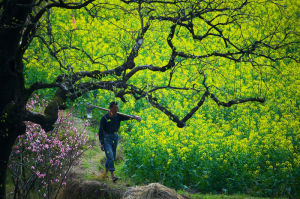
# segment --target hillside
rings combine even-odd
[[[93,146],[85,152],[82,157],[79,164],[74,167],[70,173],[67,185],[59,195],[59,199],[82,199],[86,198],[109,199],[118,199],[124,197],[125,192],[130,193],[134,190],[146,190],[148,189],[145,184],[135,184],[132,179],[126,176],[123,171],[123,167],[125,159],[122,144],[118,145],[117,159],[116,172],[117,176],[121,177],[117,183],[112,183],[111,178],[103,178],[105,157],[105,153],[100,150],[98,138],[96,131],[98,127],[97,126],[88,127],[89,143]],[[228,195],[223,193],[215,194],[201,194],[200,192],[196,193],[195,191],[187,189],[186,191],[178,190],[178,197],[194,199],[206,198],[207,199],[223,199],[258,198],[262,198],[249,195]],[[78,129],[81,129],[85,122],[81,118],[73,117],[75,124]],[[154,188],[154,190],[166,190],[167,188],[160,184],[159,187]],[[171,199],[177,197],[169,197]],[[137,198],[138,197],[134,197],[130,199]],[[167,197],[165,196],[160,198]]]

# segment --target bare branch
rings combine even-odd
[[[42,114],[27,110],[26,109],[23,120],[25,121],[29,121],[33,122],[37,124],[40,124],[42,128],[46,131],[49,131],[53,129],[53,124],[55,123],[56,119],[49,120],[49,117],[46,116]]]
[[[219,105],[226,107],[231,107],[232,105],[239,104],[247,102],[257,102],[264,103],[265,101],[265,99],[263,98],[256,98],[258,97],[252,98],[248,98],[240,99],[232,100],[228,102],[223,102],[216,98],[216,96],[214,94],[210,93],[210,97]]]
[[[40,9],[40,10],[32,19],[26,29],[22,37],[22,43],[20,47],[21,54],[22,53],[24,53],[26,49],[27,49],[33,38],[34,37],[37,30],[36,26],[38,23],[40,19],[47,10],[51,10],[50,9],[55,7],[69,9],[79,9],[84,7],[94,1],[95,0],[88,0],[83,3],[65,3],[62,1],[59,3],[56,2],[47,4],[47,5]]]

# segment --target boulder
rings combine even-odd
[[[124,193],[124,190],[121,188],[119,189],[115,187],[110,186],[105,183],[97,181],[83,181],[85,182],[72,181],[67,184],[65,188],[61,191],[58,198],[61,199],[120,199]]]
[[[162,185],[158,183],[152,183],[150,184],[145,186],[141,186],[133,187],[129,188],[124,194],[122,198],[123,199],[183,199],[185,198],[178,194],[176,194],[178,193],[174,190]]]

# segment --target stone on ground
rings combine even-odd
[[[181,195],[177,194],[175,190],[169,188],[158,183],[152,183],[146,186],[141,186],[129,188],[124,194],[122,199],[184,199]]]

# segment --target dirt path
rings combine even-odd
[[[66,187],[63,188],[60,193],[58,199],[120,199],[126,195],[126,199],[140,198],[144,198],[145,193],[149,199],[154,198],[182,199],[182,197],[175,192],[168,188],[156,183],[148,186],[144,186],[136,187],[138,186],[127,187],[131,184],[121,180],[116,183],[112,183],[112,181],[108,178],[103,179],[105,157],[105,153],[101,151],[99,143],[98,138],[95,133],[92,132],[87,129],[90,137],[89,141],[92,147],[85,152],[81,158],[79,164],[73,167],[70,173],[68,178]],[[120,145],[117,152],[117,163],[124,161],[124,156]],[[82,119],[74,118],[75,123],[79,130],[85,125]],[[168,195],[162,196],[163,193]],[[171,193],[172,197],[168,197]]]
[[[79,164],[73,167],[68,178],[67,184],[61,192],[58,198],[61,199],[120,199],[124,194],[127,189],[127,187],[120,183],[113,183],[108,179],[103,179],[102,175],[104,171],[103,165],[103,161],[105,158],[105,153],[101,151],[99,145],[94,143],[93,147],[85,152],[82,157]]]

